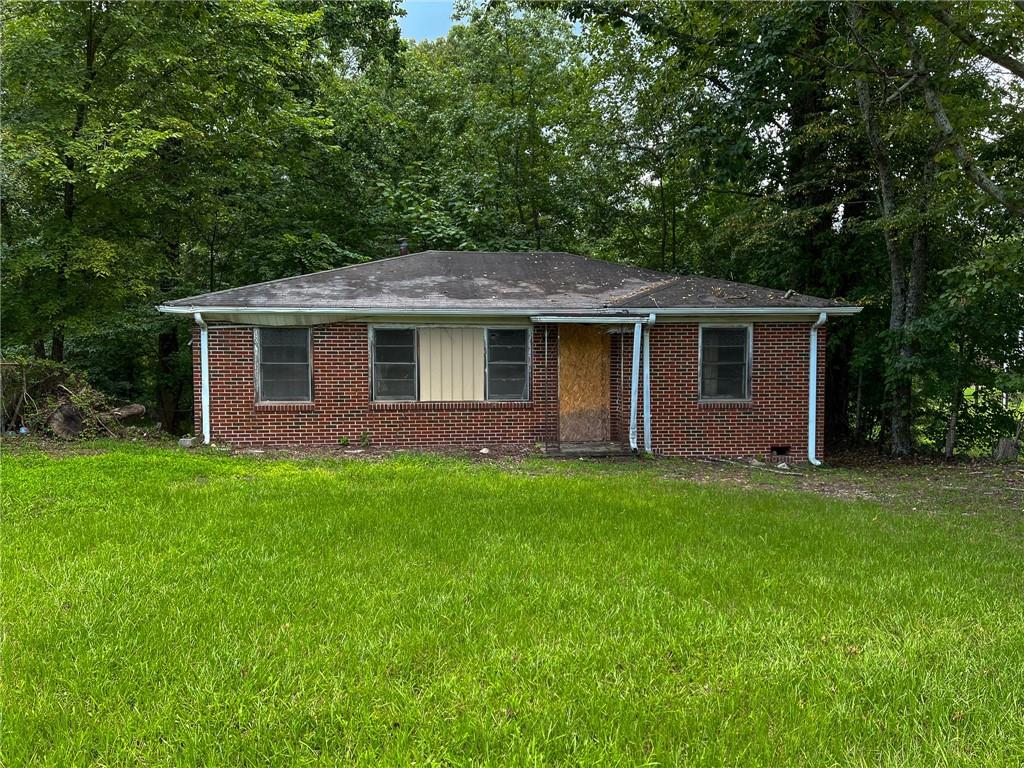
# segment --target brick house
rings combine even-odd
[[[851,315],[861,308],[836,301],[703,277],[671,275],[564,253],[428,251],[191,297],[161,305],[160,311],[194,317],[196,433],[210,441],[242,446],[327,446],[367,444],[388,448],[532,446],[557,447],[617,446],[667,455],[735,457],[786,457],[817,462],[822,447],[824,400],[824,326],[829,317]]]

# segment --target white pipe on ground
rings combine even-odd
[[[650,327],[654,324],[656,315],[652,312],[648,317],[643,332],[643,379],[644,397],[643,401],[644,415],[644,429],[643,440],[645,453],[651,453],[652,448],[651,402],[650,379]]]
[[[638,319],[634,324],[631,377],[631,397],[629,431],[630,450],[637,451],[638,447],[637,434],[638,398],[641,341],[641,332],[642,320]]]
[[[194,312],[194,318],[200,329],[200,364],[201,386],[201,417],[203,444],[209,444],[211,439],[210,414],[209,355],[208,349],[209,345],[208,341],[209,329],[200,312]]]
[[[816,457],[816,419],[818,379],[817,375],[818,361],[818,329],[827,322],[827,314],[822,311],[817,320],[812,326],[810,332],[809,376],[807,454],[809,462],[814,466],[820,466],[822,462]]]

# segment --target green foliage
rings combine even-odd
[[[827,441],[890,440],[896,414],[912,418],[927,447],[967,386],[1005,394],[991,402],[1018,402],[1023,387],[1019,348],[1022,217],[1013,213],[1024,176],[1024,77],[997,71],[990,56],[1024,60],[1024,13],[1009,4],[714,3],[573,1],[459,3],[459,22],[443,40],[407,44],[399,39],[394,0],[145,4],[94,1],[75,3],[9,3],[2,8],[2,216],[4,343],[67,359],[112,393],[145,400],[169,429],[188,428],[188,326],[153,318],[152,305],[160,300],[394,255],[398,237],[414,248],[564,249],[674,272],[704,274],[850,300],[868,307],[858,319],[829,326]],[[1005,429],[1011,405],[983,411],[963,406],[963,448],[979,452],[987,434]],[[887,207],[859,99],[862,91],[871,99],[891,171],[892,205]],[[943,133],[926,103],[927,85],[953,127]]]

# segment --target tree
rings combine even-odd
[[[350,261],[352,252],[325,235],[330,201],[318,197],[314,221],[294,215],[303,199],[297,192],[326,153],[336,158],[345,150],[331,146],[333,123],[318,104],[323,82],[350,78],[367,66],[391,66],[398,46],[395,2],[278,4],[270,2],[146,4],[92,1],[83,3],[16,3],[3,9],[4,154],[4,269],[5,345],[19,341],[58,360],[65,356],[65,336],[107,330],[123,312],[137,316],[142,306],[163,297],[215,286],[222,273],[227,283],[248,272],[268,239],[291,236],[312,244],[317,255],[298,264]],[[161,373],[172,373],[167,361],[181,350],[180,328],[165,320],[158,342]],[[173,423],[177,397],[162,397],[165,423]],[[278,265],[274,278],[297,265]]]

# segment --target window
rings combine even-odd
[[[700,398],[706,400],[748,400],[750,396],[751,326],[729,327],[706,326],[701,328],[700,343]]]
[[[530,330],[526,328],[505,329],[501,328],[426,326],[418,328],[374,327],[371,332],[372,396],[375,401],[409,400],[431,402],[516,401],[529,399]]]
[[[259,328],[257,334],[257,378],[258,400],[271,402],[290,401],[311,401],[311,372],[310,333],[308,328]]]
[[[528,400],[529,358],[529,333],[527,329],[488,329],[486,339],[486,388],[488,400]]]
[[[417,400],[416,330],[412,328],[374,328],[373,333],[373,372],[373,399],[378,400]]]

